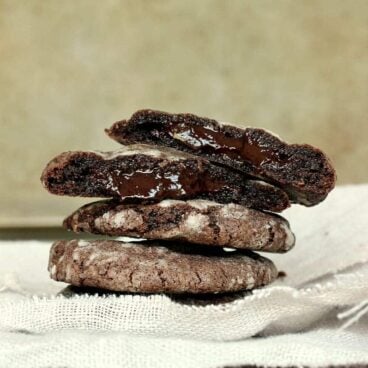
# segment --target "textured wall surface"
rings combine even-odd
[[[0,225],[35,224],[54,224],[85,200],[53,197],[40,188],[39,177],[42,169],[48,160],[62,151],[76,149],[111,149],[119,147],[104,135],[103,129],[116,120],[127,117],[138,108],[148,107],[177,112],[192,112],[221,120],[241,122],[245,125],[261,126],[275,131],[289,141],[314,144],[325,150],[335,163],[341,184],[368,181],[368,168],[362,169],[368,160],[368,1],[323,0],[283,0],[233,1],[211,0],[161,1],[37,0],[22,1],[0,0]]]

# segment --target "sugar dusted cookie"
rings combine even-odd
[[[145,243],[125,243],[117,241],[107,241],[103,240],[89,241],[56,241],[51,248],[48,268],[52,279],[65,282],[77,286],[95,287],[120,292],[159,293],[220,293],[244,290],[249,290],[271,283],[277,276],[277,270],[271,261],[254,253],[237,251],[227,252],[219,248],[212,247],[201,247],[197,245],[191,247],[187,245],[149,242]]]
[[[295,239],[287,221],[280,216],[251,209],[235,204],[224,204],[203,200],[190,200],[186,201],[172,200],[165,200],[158,203],[146,205],[126,205],[113,201],[100,201],[85,205],[76,211],[64,220],[64,227],[77,233],[83,232],[113,236],[124,236],[151,239],[180,241],[207,245],[283,253],[294,247]]]

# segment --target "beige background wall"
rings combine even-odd
[[[201,1],[168,1],[30,0],[24,1],[0,0],[0,226],[55,224],[78,204],[86,201],[51,196],[41,189],[39,175],[46,162],[61,151],[72,149],[111,149],[119,147],[104,136],[103,129],[116,120],[128,117],[138,108],[148,107],[177,112],[192,112],[223,120],[241,122],[274,130],[290,141],[311,143],[324,149],[336,164],[340,183],[368,181],[368,168],[362,169],[361,162],[366,168],[368,159],[368,1],[309,0]]]

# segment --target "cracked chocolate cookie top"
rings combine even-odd
[[[277,277],[277,270],[271,261],[249,251],[236,251],[228,252],[216,247],[184,246],[180,244],[151,242],[143,243],[125,243],[117,241],[106,241],[102,240],[92,241],[70,240],[72,241],[58,241],[54,243],[50,251],[49,270],[51,276],[54,280],[66,282],[76,286],[90,286],[113,291],[151,293],[163,292],[174,293],[221,293],[233,291],[248,290],[268,284]]]
[[[272,252],[285,252],[291,249],[295,243],[295,239],[287,221],[280,216],[251,209],[235,204],[224,204],[203,200],[190,200],[186,201],[174,200],[165,200],[158,203],[146,205],[126,205],[111,200],[91,203],[80,208],[64,220],[64,227],[75,232],[86,232],[114,236],[124,236],[151,239],[170,240],[216,246]]]

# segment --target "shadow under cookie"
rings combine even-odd
[[[210,293],[204,294],[193,294],[189,293],[177,294],[164,294],[174,302],[181,304],[196,306],[201,306],[227,304],[252,294],[252,291],[245,291],[241,292],[211,294]],[[81,287],[70,285],[60,291],[58,295],[68,298],[72,298],[76,296],[96,296],[100,297],[119,296],[117,297],[128,295],[133,296],[148,297],[158,294],[146,293],[115,292],[97,288],[89,287]]]

